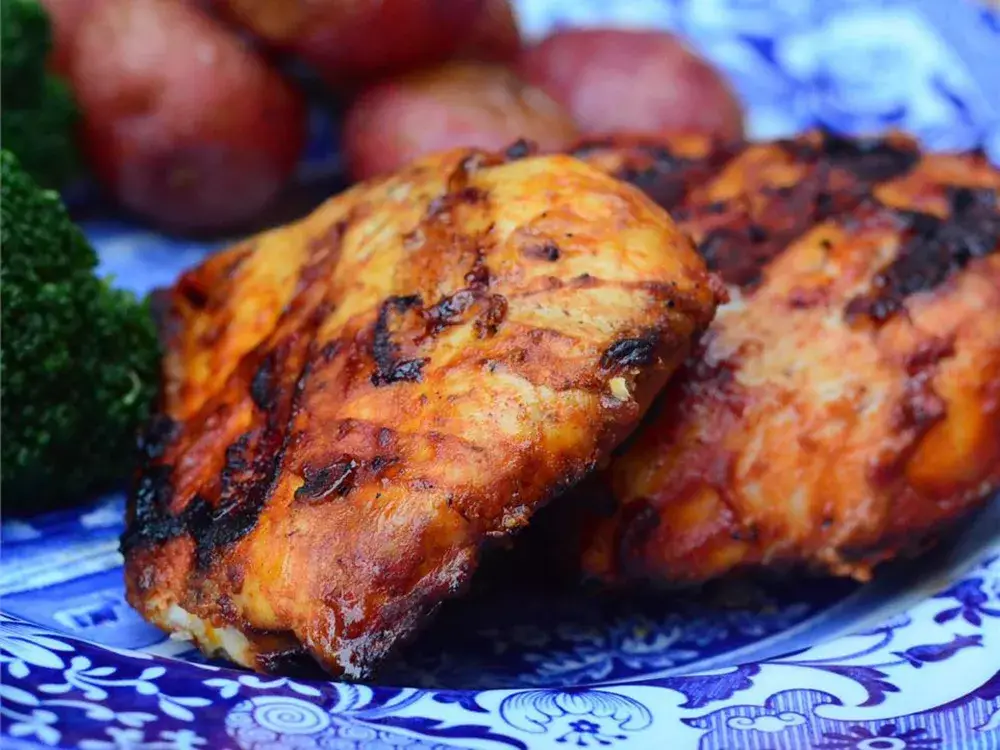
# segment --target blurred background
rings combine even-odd
[[[382,174],[424,152],[461,144],[499,148],[523,135],[546,149],[562,149],[580,138],[606,132],[707,132],[723,140],[781,137],[817,126],[854,134],[899,127],[936,149],[981,148],[1000,162],[1000,10],[984,0],[377,0],[298,2],[279,0],[40,0],[4,0],[3,141],[45,185],[60,189],[99,250],[103,270],[140,293],[165,282],[221,242],[296,217],[353,181]]]

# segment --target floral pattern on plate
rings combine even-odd
[[[161,750],[301,748],[701,748],[883,750],[1000,748],[1000,550],[993,530],[1000,527],[998,502],[951,543],[915,564],[890,565],[873,585],[776,581],[720,585],[696,594],[618,600],[580,597],[554,601],[515,591],[486,607],[456,607],[375,686],[263,677],[209,662],[142,622],[124,603],[117,540],[121,527],[121,497],[94,506],[3,526],[3,561],[0,567],[0,734],[4,747]],[[751,137],[780,137],[818,124],[853,133],[900,126],[933,148],[981,147],[1000,163],[1000,15],[980,3],[922,0],[516,0],[525,30],[532,38],[560,26],[605,23],[675,29],[728,73],[746,106]],[[165,283],[213,248],[164,238],[109,216],[86,225],[101,255],[102,269],[140,293]],[[317,110],[303,176],[337,169],[333,122]]]

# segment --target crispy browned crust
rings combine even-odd
[[[741,567],[799,565],[866,580],[875,564],[925,544],[934,532],[982,504],[1000,484],[1000,175],[981,154],[925,155],[906,137],[854,140],[813,133],[795,140],[749,146],[714,176],[687,191],[672,215],[695,240],[708,264],[728,282],[733,301],[721,308],[696,355],[674,379],[606,477],[614,511],[587,531],[581,563],[588,573],[612,582],[640,578],[671,582],[699,582]]]
[[[607,173],[638,187],[662,207],[670,211],[680,206],[695,189],[712,179],[727,162],[745,146],[739,142],[724,142],[706,134],[685,134],[666,136],[635,134],[615,134],[588,137],[575,144],[567,153]]]
[[[163,414],[151,424],[124,540],[128,599],[147,619],[258,670],[278,669],[297,654],[310,654],[332,673],[362,678],[444,600],[464,588],[485,542],[522,528],[539,505],[589,472],[628,433],[711,318],[719,291],[692,247],[662,211],[640,192],[566,156],[507,158],[460,150],[424,159],[395,176],[350,190],[297,224],[266,233],[220,254],[184,276],[161,302],[166,349]]]

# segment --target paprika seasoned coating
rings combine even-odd
[[[567,153],[615,177],[638,187],[659,205],[669,211],[679,208],[694,189],[715,177],[719,171],[745,144],[741,141],[724,141],[710,135],[695,133],[683,133],[659,135],[616,133],[599,136],[589,136],[574,144]]]
[[[501,540],[526,524],[536,508],[589,473],[632,428],[712,317],[721,288],[669,217],[641,192],[565,155],[534,157],[522,146],[499,155],[463,150],[428,157],[389,178],[355,187],[297,223],[243,242],[188,273],[158,301],[166,348],[162,414],[150,424],[124,539],[128,599],[149,621],[237,662],[262,671],[280,671],[311,656],[332,674],[361,679],[468,581],[488,540]]]
[[[673,583],[701,582],[741,568],[800,566],[866,581],[877,563],[925,546],[936,533],[983,504],[1000,484],[1000,174],[981,154],[924,154],[905,136],[858,140],[811,132],[799,139],[748,146],[711,179],[694,186],[673,210],[679,225],[693,236],[706,263],[726,280],[731,295],[697,348],[594,491],[612,497],[610,515],[593,514],[584,519],[582,568],[607,582],[644,579]]]

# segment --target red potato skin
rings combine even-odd
[[[329,84],[337,87],[350,86],[359,79],[368,80],[447,60],[455,52],[472,31],[487,0],[313,0],[309,2],[294,2],[290,0],[214,0],[224,7],[227,15],[272,46],[298,55],[311,65]]]
[[[55,72],[64,76],[68,76],[76,32],[88,11],[98,4],[101,0],[40,0],[50,19],[52,34],[52,49],[49,56],[49,66]]]
[[[84,17],[74,45],[70,79],[83,115],[82,145],[90,163],[103,185],[128,209],[168,229],[183,231],[215,231],[248,221],[264,208],[291,176],[305,140],[306,110],[300,94],[232,33],[195,7],[170,0],[104,0]]]
[[[348,110],[343,127],[342,142],[351,177],[364,179],[392,171],[420,155],[459,146],[475,146],[491,150],[502,149],[521,137],[534,142],[543,150],[559,150],[577,138],[577,128],[567,113],[539,89],[526,84],[505,67],[483,63],[453,62],[445,65],[378,84],[364,91]]]
[[[516,61],[522,50],[522,41],[516,16],[510,0],[486,0],[469,35],[460,45],[455,57],[460,59],[475,60],[512,64]]]
[[[743,136],[743,113],[738,100],[719,72],[708,63],[685,47],[677,37],[664,31],[595,30],[561,30],[522,53],[517,68],[523,79],[540,87],[567,108],[585,133],[616,132],[653,133],[678,132],[701,133],[729,141],[737,140]]]
[[[64,77],[69,75],[76,35],[77,31],[87,13],[100,4],[103,0],[39,0],[49,16],[52,29],[52,47],[49,58],[49,66],[52,71]],[[177,0],[208,8],[212,6],[213,0]]]

